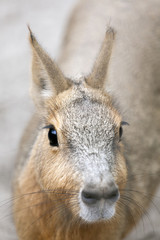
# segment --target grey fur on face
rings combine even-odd
[[[115,204],[111,201],[107,201],[103,198],[95,204],[91,206],[87,206],[81,199],[81,192],[87,185],[91,189],[97,189],[103,192],[113,184],[115,185],[113,176],[116,156],[115,147],[116,143],[115,124],[113,116],[113,108],[106,104],[100,99],[94,99],[90,93],[90,91],[85,89],[82,84],[74,86],[70,98],[72,101],[67,104],[63,110],[63,125],[61,130],[65,137],[67,144],[67,150],[68,158],[72,163],[76,172],[78,172],[81,180],[81,186],[79,194],[80,211],[79,215],[86,221],[91,222],[104,219],[109,219],[115,214]],[[75,94],[77,98],[73,98]]]

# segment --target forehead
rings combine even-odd
[[[113,116],[113,113],[110,107],[103,103],[94,99],[93,99],[86,96],[85,97],[79,98],[71,102],[66,107],[63,112],[63,120],[66,126],[67,125],[75,126],[78,128],[82,128],[86,127],[87,128],[94,127],[99,128],[104,125],[108,125],[108,127],[112,127],[109,125],[114,125],[112,124],[111,124]]]
[[[96,90],[79,87],[73,87],[65,99],[65,96],[61,96],[61,99],[63,99],[63,104],[59,107],[58,112],[61,117],[61,129],[64,133],[67,138],[74,142],[79,141],[85,144],[86,142],[91,145],[96,143],[99,139],[114,138],[114,133],[115,127],[119,125],[120,119],[119,115],[112,106],[109,96],[105,94],[101,93]]]

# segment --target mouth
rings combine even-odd
[[[116,210],[116,204],[110,203],[105,200],[106,199],[101,199],[101,200],[91,205],[84,204],[83,202],[80,202],[80,214],[79,214],[81,218],[82,219],[86,222],[90,223],[94,223],[97,222],[110,220],[115,214]]]

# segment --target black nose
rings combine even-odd
[[[81,194],[82,200],[85,204],[93,204],[102,199],[102,198],[106,200],[111,203],[115,203],[119,198],[119,192],[117,187],[115,186],[110,189],[102,191],[94,189],[91,189],[87,188],[83,190]]]

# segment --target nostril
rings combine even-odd
[[[88,205],[97,203],[99,200],[104,199],[112,203],[112,204],[116,202],[119,198],[119,192],[117,187],[115,186],[108,189],[104,189],[103,191],[98,189],[99,190],[91,189],[85,189],[81,192],[81,196],[82,200],[85,204],[89,204]]]
[[[112,201],[113,203],[117,201],[118,200],[120,195],[118,190],[119,189],[115,188],[113,189],[109,192],[104,193],[104,198]]]
[[[93,204],[97,202],[99,200],[100,200],[101,197],[100,197],[99,193],[86,191],[83,190],[81,194],[82,198],[82,201],[87,204]]]

